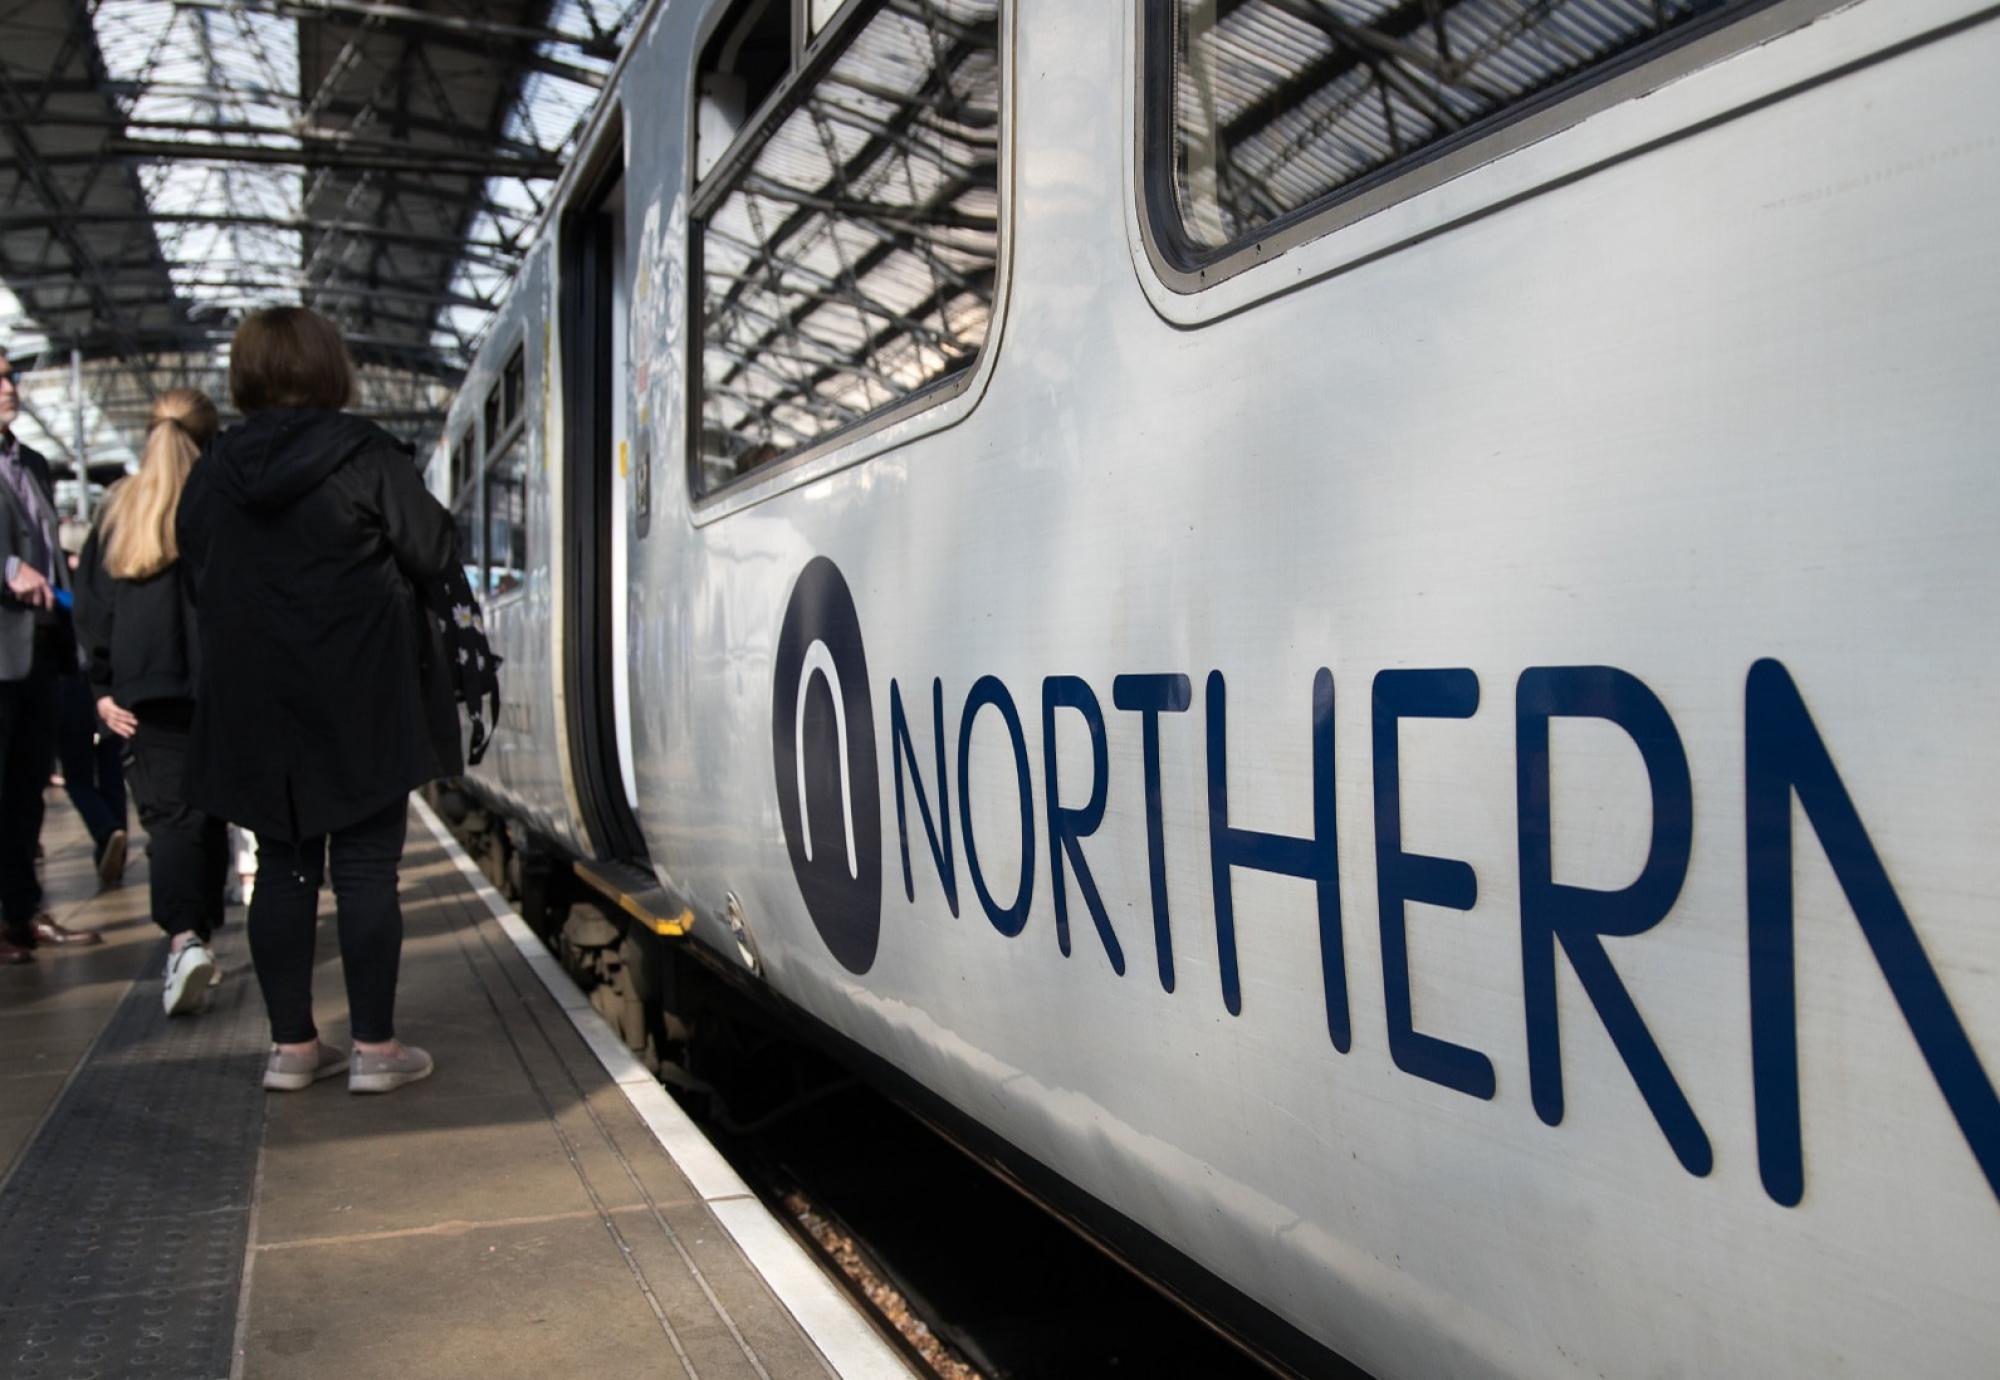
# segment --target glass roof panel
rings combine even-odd
[[[0,330],[36,408],[20,430],[61,465],[77,430],[68,374],[71,346],[84,350],[84,447],[94,472],[133,456],[153,393],[186,382],[220,393],[227,338],[244,311],[303,300],[341,321],[366,375],[362,409],[424,447],[435,433],[451,389],[483,337],[643,0],[500,0],[484,6],[380,6],[369,0],[92,0],[20,0],[9,19],[16,48],[25,42],[65,91],[26,134],[34,144],[8,195],[18,222],[0,257]]]
[[[103,0],[96,12],[97,41],[132,136],[150,141],[218,144],[298,153],[297,22],[248,10],[166,7],[149,0]],[[203,307],[232,314],[264,305],[298,300],[303,239],[298,229],[234,221],[230,217],[297,221],[301,213],[302,167],[175,157],[141,165],[139,175],[173,282],[197,314]]]

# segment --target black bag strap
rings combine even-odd
[[[466,765],[477,765],[482,759],[502,711],[498,670],[503,659],[493,652],[488,641],[478,600],[466,576],[462,550],[455,534],[452,560],[442,575],[419,586],[421,597],[438,624],[456,700],[466,707],[472,732],[466,754]]]

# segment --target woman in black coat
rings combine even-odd
[[[199,1009],[215,967],[209,948],[211,933],[222,921],[229,854],[226,822],[187,804],[181,792],[194,708],[199,651],[187,575],[175,542],[176,512],[201,449],[217,432],[217,410],[208,396],[189,388],[163,393],[155,403],[138,474],[114,486],[79,558],[75,578],[76,622],[97,719],[126,741],[126,778],[149,838],[151,916],[171,938],[161,998],[168,1016]]]
[[[340,411],[356,397],[352,367],[333,324],[304,308],[273,308],[248,316],[233,337],[231,395],[247,420],[221,434],[190,479],[179,512],[180,547],[193,575],[204,657],[186,794],[191,802],[254,831],[260,866],[248,924],[253,960],[270,1015],[274,1044],[264,1086],[289,1091],[347,1069],[350,1092],[382,1092],[429,1075],[431,1058],[395,1038],[394,1001],[402,934],[397,881],[411,789],[462,769],[457,717],[439,639],[411,584],[437,579],[455,559],[453,520],[425,488],[409,450],[373,424]],[[353,1057],[320,1042],[310,1007],[317,890],[330,869],[354,1039]]]

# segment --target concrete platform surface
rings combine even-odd
[[[835,1318],[824,1279],[767,1283],[764,1269],[813,1269],[789,1242],[772,1249],[757,1205],[697,1153],[698,1191],[660,1140],[687,1141],[669,1101],[619,1063],[595,1012],[520,949],[523,933],[414,809],[401,881],[406,933],[398,1008],[399,1033],[437,1058],[434,1078],[383,1097],[351,1096],[337,1078],[302,1092],[233,1100],[228,1116],[260,1124],[149,1136],[138,1163],[110,1155],[97,1178],[78,1116],[121,1132],[124,1116],[179,1116],[92,1063],[154,1060],[216,1059],[188,1041],[195,1022],[237,1022],[254,1055],[265,1035],[239,913],[218,941],[225,980],[208,1011],[169,1022],[159,1008],[160,933],[148,921],[141,849],[125,887],[96,896],[87,839],[61,797],[51,795],[46,884],[59,919],[106,934],[101,948],[43,952],[33,966],[0,971],[0,1275],[40,1280],[53,1291],[34,1308],[0,1299],[0,1374],[190,1375],[197,1355],[175,1326],[228,1327],[227,1375],[293,1380],[339,1377],[787,1377],[908,1373],[858,1317]],[[196,1296],[144,1252],[191,1236],[234,1240],[243,1252],[227,1319],[216,1316],[213,1286]],[[346,1006],[327,897],[314,995],[322,1038],[346,1044]],[[107,1239],[87,1220],[91,1210],[134,1201],[116,1231]],[[724,1222],[758,1251],[755,1265]],[[116,1261],[98,1255],[102,1244],[126,1249]],[[242,1173],[226,1164],[241,1140]]]

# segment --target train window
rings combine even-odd
[[[453,444],[448,478],[450,494],[455,497],[464,489],[473,472],[472,437],[469,429]]]
[[[884,419],[963,387],[988,333],[998,256],[1000,95],[999,0],[928,0],[919,6],[852,0],[833,15],[791,79],[733,144],[696,199],[693,234],[699,269],[699,437],[694,447],[694,487],[700,494],[870,421]]]
[[[807,12],[808,37],[816,35],[823,30],[845,0],[809,0]]]
[[[525,392],[525,346],[517,346],[506,363],[503,373],[504,403],[503,425],[510,427],[521,418]]]
[[[738,0],[715,27],[703,49],[699,65],[696,129],[696,164],[698,180],[714,167],[745,122],[784,82],[791,71],[798,46],[794,28],[794,0]]]
[[[479,488],[476,482],[477,468],[472,452],[473,437],[470,428],[453,446],[450,470],[451,492],[451,509],[468,583],[475,589],[480,586],[482,564],[478,510]]]
[[[524,433],[517,430],[487,468],[485,486],[486,535],[485,556],[487,576],[486,589],[490,595],[503,595],[524,586],[527,565],[526,452]]]
[[[469,484],[476,471],[468,466],[462,535],[467,521],[476,529],[482,526],[476,511],[483,511],[483,541],[476,551],[468,541],[467,552],[478,568],[470,573],[470,584],[495,596],[520,588],[525,582],[527,534],[526,521],[526,464],[527,438],[523,408],[525,385],[525,344],[520,344],[509,355],[484,404],[486,450],[483,485]],[[483,510],[475,510],[474,504],[483,494]]]
[[[1460,146],[1671,44],[1730,21],[1766,0],[1419,0],[1144,0],[1147,197],[1155,242],[1182,272],[1217,263],[1271,230],[1300,222],[1443,151]]]

